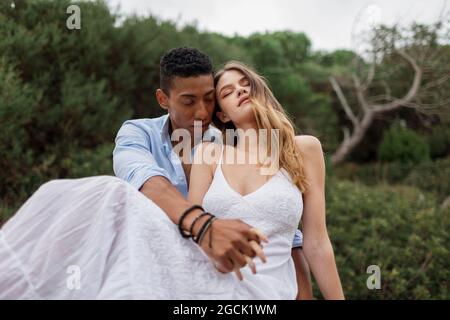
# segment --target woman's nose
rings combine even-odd
[[[246,88],[240,88],[238,91],[238,96],[239,98],[242,94],[247,93],[247,92]]]

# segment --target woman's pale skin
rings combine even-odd
[[[295,138],[303,157],[304,171],[308,182],[307,189],[302,195],[303,201],[302,229],[303,233],[303,251],[321,292],[325,299],[344,299],[343,292],[336,265],[332,246],[327,232],[325,214],[325,163],[320,141],[313,136],[303,135]],[[248,130],[258,130],[250,101],[245,101],[241,104],[243,97],[250,95],[250,84],[243,74],[234,70],[224,72],[216,87],[216,96],[222,110],[217,115],[222,122],[232,121],[237,129]],[[222,167],[223,172],[230,186],[241,195],[245,195],[255,191],[269,180],[270,176],[262,175],[259,167],[255,164],[237,164],[231,159],[227,159],[227,149],[225,149]],[[213,154],[214,158],[213,161],[194,162],[192,166],[188,199],[193,203],[201,203],[213,180],[215,169],[220,157],[221,146],[214,146],[217,150],[213,153],[206,143],[198,148],[195,158]],[[226,148],[233,148],[236,155],[247,154],[247,160],[250,154],[257,154],[258,149],[249,147],[249,144],[241,143],[240,139],[236,147],[226,146]],[[257,272],[250,258],[244,256],[253,273]],[[236,267],[235,273],[241,278],[242,276]],[[208,241],[209,232],[203,241]],[[263,258],[263,253],[259,252],[258,256]]]

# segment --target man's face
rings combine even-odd
[[[158,89],[157,94],[158,101],[163,108],[168,110],[169,116],[171,121],[172,129],[175,130],[180,128],[187,129],[193,137],[194,129],[194,121],[201,121],[202,127],[202,133],[206,131],[212,119],[215,103],[215,92],[213,79],[213,75],[199,75],[201,76],[182,78],[184,77],[175,77],[168,96],[162,90]]]

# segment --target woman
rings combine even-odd
[[[231,164],[227,150],[250,154],[256,151],[239,139],[231,145],[202,145],[197,151],[191,173],[189,199],[220,218],[229,218],[231,212],[240,212],[239,218],[257,227],[262,239],[269,238],[262,251],[255,247],[261,260],[251,261],[248,257],[236,270],[236,275],[222,272],[221,265],[214,265],[196,243],[180,236],[178,227],[150,200],[120,179],[109,177],[94,177],[72,180],[55,180],[45,184],[30,198],[0,232],[0,271],[0,299],[129,299],[133,298],[164,299],[294,299],[297,293],[294,267],[290,256],[291,242],[303,210],[304,252],[325,298],[337,299],[343,297],[330,242],[326,233],[323,191],[323,158],[317,141],[306,136],[295,140],[292,128],[278,103],[260,77],[241,64],[229,64],[216,75],[218,104],[222,107],[217,112],[216,125],[226,127],[232,124],[245,132],[259,128],[280,129],[279,153],[271,146],[263,150],[262,162],[266,164],[279,163],[281,168],[270,176],[260,174],[263,166],[249,163]],[[198,241],[209,242],[214,235],[214,222],[210,219],[210,224],[195,235]],[[273,142],[276,136],[258,137],[263,141]],[[204,162],[206,152],[214,150],[209,160]],[[303,164],[291,160],[303,157]],[[247,263],[250,268],[238,269]]]
[[[213,145],[203,145],[195,155],[202,158],[194,162],[191,173],[191,181],[189,199],[195,203],[203,203],[205,209],[215,213],[221,212],[225,217],[236,218],[229,214],[238,212],[241,219],[265,233],[271,240],[265,247],[267,264],[256,263],[259,277],[250,277],[248,269],[244,269],[245,275],[259,289],[258,278],[266,285],[270,283],[279,290],[279,297],[292,298],[297,290],[289,286],[296,281],[290,254],[289,240],[292,238],[303,212],[303,250],[321,291],[325,298],[336,299],[344,298],[334,259],[332,247],[328,237],[325,222],[324,177],[324,160],[319,140],[309,136],[295,137],[293,126],[263,79],[248,67],[238,62],[229,62],[215,76],[216,97],[217,105],[214,114],[214,123],[222,132],[226,142],[224,147]],[[262,155],[271,167],[275,163],[278,170],[265,170],[273,174],[261,174],[266,168],[259,163],[249,164],[251,158],[255,159]],[[227,141],[226,131],[231,129],[239,133]],[[247,159],[238,165],[236,159]],[[248,132],[258,132],[254,136]],[[271,133],[271,129],[279,130]]]

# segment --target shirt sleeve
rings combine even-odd
[[[292,248],[302,247],[303,245],[303,236],[302,232],[298,229],[297,228],[294,238]]]
[[[166,170],[158,165],[151,151],[151,140],[146,131],[130,121],[126,121],[119,130],[115,140],[115,148],[113,152],[113,168],[116,176],[126,181],[139,190],[144,183],[150,178],[154,176],[162,176],[166,178],[170,181],[169,175]]]

